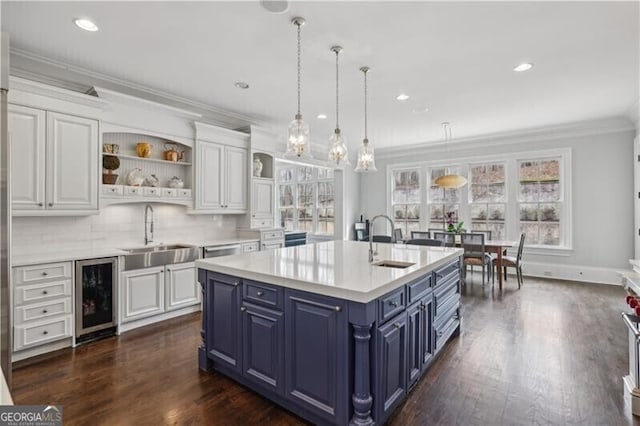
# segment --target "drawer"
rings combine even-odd
[[[460,272],[459,260],[457,259],[440,268],[435,271],[435,286],[441,285],[439,284],[446,281],[451,279],[455,276],[459,276]]]
[[[381,324],[404,310],[406,305],[405,291],[404,286],[381,297],[378,301],[378,314],[379,324]]]
[[[259,243],[257,242],[252,242],[250,243],[246,243],[242,245],[242,252],[250,252],[259,251]]]
[[[46,343],[64,338],[71,337],[71,314],[63,317],[59,317],[50,320],[32,324],[24,325],[18,325],[14,326],[14,352],[24,348]]]
[[[178,189],[174,188],[163,188],[161,189],[162,193],[162,196],[165,197],[177,197],[178,195]]]
[[[435,309],[437,313],[440,303],[445,300],[449,298],[453,295],[459,295],[458,286],[459,280],[452,280],[447,283],[443,284],[435,289],[434,292]]]
[[[14,284],[19,285],[24,284],[28,284],[47,281],[56,280],[63,278],[72,278],[72,262],[59,262],[61,263],[56,263],[33,265],[13,268],[14,280]]]
[[[14,325],[20,325],[24,323],[42,320],[55,316],[72,313],[72,302],[70,297],[64,297],[66,298],[57,299],[46,302],[23,306],[19,306],[15,308],[14,321]]]
[[[161,197],[163,193],[162,188],[154,187],[144,187],[143,190],[143,195],[149,197]]]
[[[129,196],[142,196],[143,194],[143,188],[138,186],[125,186],[123,187],[124,195]]]
[[[438,311],[434,312],[434,324],[441,324],[450,320],[453,316],[457,316],[458,310],[460,307],[460,299],[458,294],[443,301]]]
[[[102,194],[107,195],[111,195],[118,196],[123,195],[123,186],[121,185],[102,185]]]
[[[433,275],[429,274],[427,275],[407,284],[407,292],[408,306],[417,301],[425,295],[431,288],[432,276]]]
[[[252,219],[251,222],[251,227],[252,229],[256,229],[273,228],[274,224],[273,219]]]
[[[278,231],[270,231],[262,232],[262,240],[265,240],[284,239],[284,231],[280,230],[276,230]]]
[[[454,333],[460,322],[458,318],[451,317],[450,320],[442,324],[438,327],[435,327],[434,339],[435,341],[435,351],[438,351],[444,346],[451,336]]]
[[[180,188],[182,189],[177,189],[177,196],[181,198],[191,198],[192,196],[192,190],[190,189],[184,189]]]
[[[34,303],[48,301],[54,298],[72,295],[71,279],[62,280],[30,285],[16,286],[14,290],[14,306],[24,305]]]
[[[282,288],[270,286],[265,284],[245,279],[243,282],[243,299],[247,301],[275,309],[281,310],[283,306],[283,293]]]

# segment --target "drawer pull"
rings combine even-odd
[[[256,293],[258,297],[261,297],[265,294],[261,291],[259,291]]]
[[[45,330],[44,332],[43,330],[43,335],[47,335],[48,333],[49,332]]]
[[[231,285],[235,287],[238,286],[239,282],[235,281],[237,282],[232,282]]]
[[[394,327],[397,329],[401,328],[402,324],[398,322],[396,323],[394,323]]]
[[[43,277],[44,276],[47,276],[49,274],[46,272],[42,272]]]
[[[342,310],[343,309],[339,306],[335,306],[334,310],[337,312],[341,312]]]
[[[39,208],[40,207],[43,207],[44,204],[42,203],[38,203]]]
[[[49,203],[48,206],[51,207],[53,206],[53,203]]]
[[[243,306],[239,309],[243,312],[244,312],[248,309],[247,308]]]
[[[46,309],[41,312],[44,314],[48,313],[48,312]]]
[[[43,295],[47,295],[48,293],[48,291],[44,290],[42,292]]]
[[[439,331],[438,333],[438,337],[441,337],[444,333],[444,331]]]
[[[399,306],[398,302],[394,301],[390,301],[389,304],[394,307],[398,307]]]

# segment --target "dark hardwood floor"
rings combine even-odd
[[[506,282],[503,292],[482,287],[476,274],[463,289],[463,334],[450,343],[390,420],[391,425],[459,424],[466,425],[573,424],[603,425],[632,424],[634,420],[624,403],[621,378],[627,369],[627,335],[619,314],[624,308],[624,292],[620,287],[540,280],[525,277],[525,285],[519,291],[513,278]],[[65,424],[156,425],[167,424],[247,425],[254,424],[285,425],[304,424],[303,420],[280,408],[247,389],[216,373],[198,371],[196,349],[199,343],[199,314],[194,314],[72,349],[67,349],[15,369],[13,395],[16,404],[63,404]]]

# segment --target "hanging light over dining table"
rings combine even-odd
[[[437,178],[435,181],[435,184],[442,188],[449,189],[457,189],[462,187],[467,184],[467,179],[461,175],[455,174],[447,174]],[[442,123],[445,139],[445,144],[447,152],[447,157],[449,150],[449,141],[451,137],[451,132],[450,123],[446,122]]]

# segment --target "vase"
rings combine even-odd
[[[254,157],[253,164],[253,176],[256,177],[261,177],[262,173],[263,165],[259,157]]]

